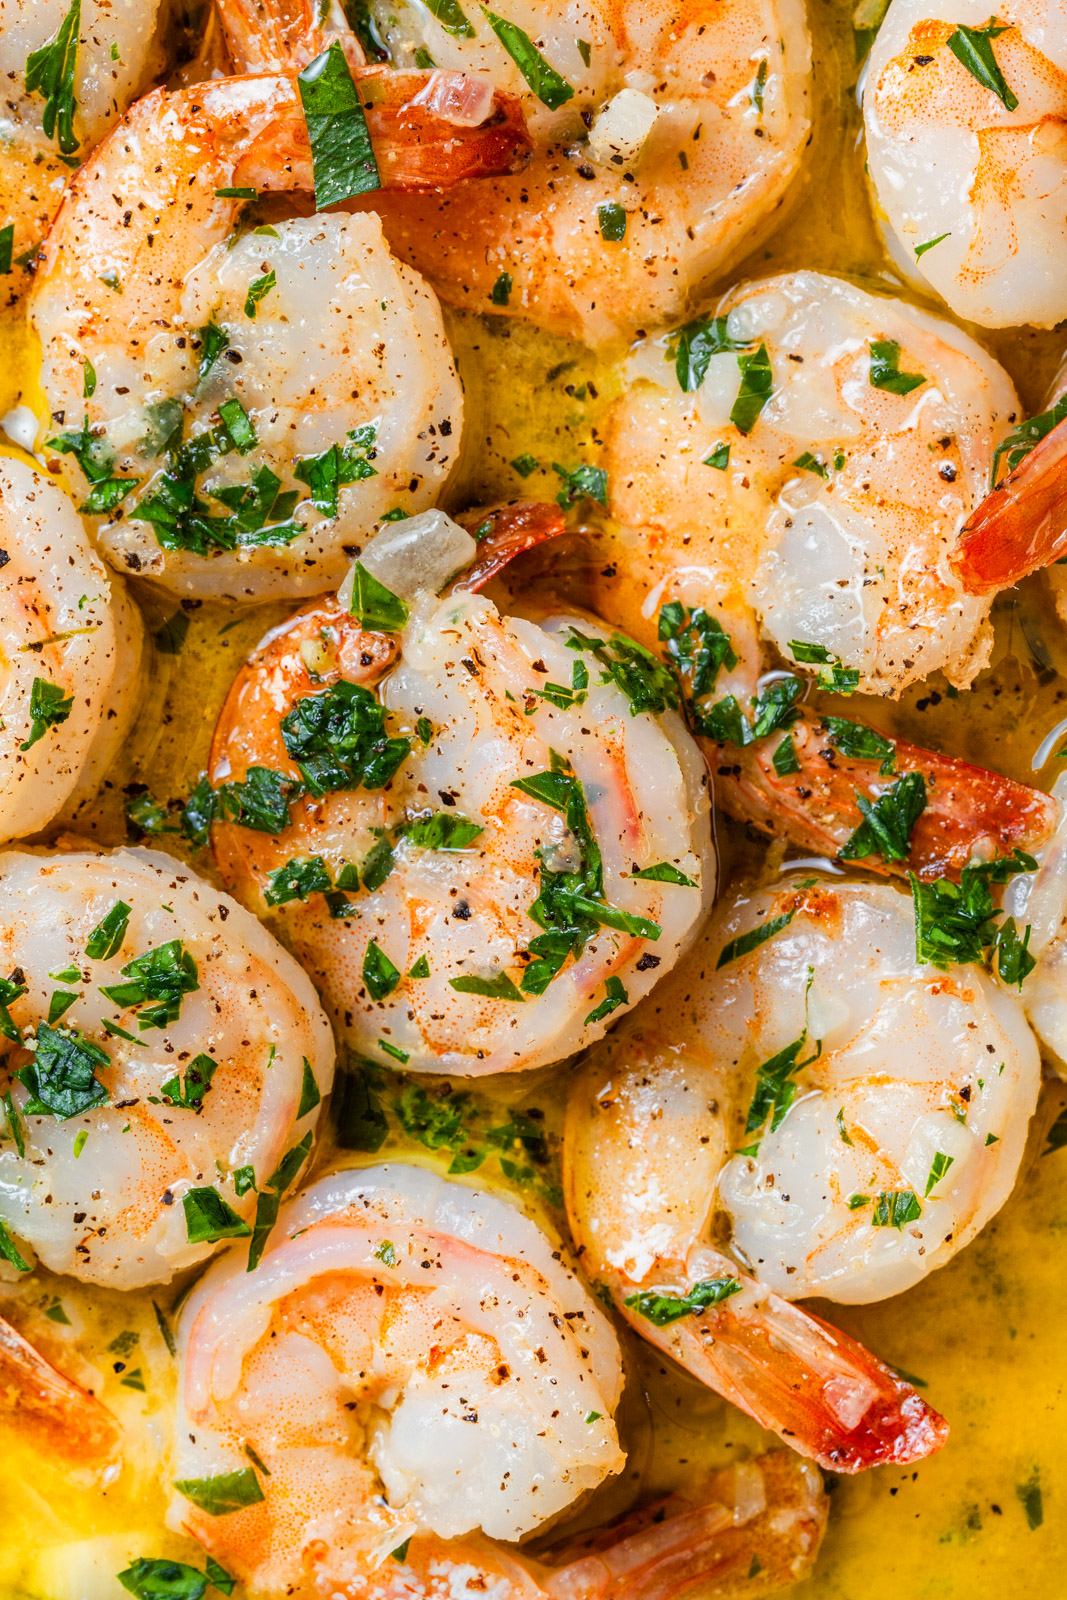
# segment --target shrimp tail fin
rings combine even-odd
[[[770,832],[784,833],[792,842],[817,854],[836,856],[863,821],[857,797],[874,798],[874,786],[886,786],[878,761],[849,756],[831,745],[818,717],[805,712],[791,729],[797,768],[781,775],[773,764],[778,738],[760,741],[741,750],[700,739],[713,779],[717,804],[731,815]],[[872,870],[901,876],[909,870],[927,882],[945,876],[955,879],[975,855],[991,858],[1008,854],[1016,847],[1031,852],[1050,838],[1059,817],[1057,802],[1045,793],[992,771],[898,740],[895,746],[894,774],[922,773],[927,802],[911,833],[908,858],[897,861],[866,855],[861,864]]]
[[[17,1423],[45,1436],[50,1446],[67,1456],[101,1462],[114,1455],[119,1439],[118,1423],[101,1402],[57,1369],[4,1319],[0,1317],[0,1412],[15,1416]]]
[[[672,1600],[688,1594],[730,1596],[732,1600],[753,1600],[800,1580],[814,1565],[826,1525],[828,1500],[819,1472],[788,1451],[778,1450],[716,1474],[709,1482],[685,1496],[675,1495],[628,1515],[612,1526],[552,1549],[544,1558],[553,1565],[539,1574],[545,1592],[555,1600]]]
[[[877,1465],[918,1461],[943,1447],[949,1427],[908,1382],[851,1337],[743,1276],[723,1257],[702,1247],[690,1254],[685,1275],[690,1284],[728,1273],[742,1288],[704,1311],[656,1328],[618,1296],[624,1315],[640,1332],[674,1357],[691,1373],[822,1467],[841,1473],[855,1473]]]
[[[518,556],[549,540],[559,537],[567,530],[561,509],[552,504],[533,501],[516,500],[467,511],[455,519],[477,539],[479,548],[473,564],[453,585],[458,592],[478,592],[497,576]]]
[[[1067,552],[1067,418],[1057,424],[983,501],[966,524],[947,560],[968,594],[979,595],[995,593],[1014,584],[1033,571],[1049,565]]]

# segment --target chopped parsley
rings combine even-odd
[[[893,772],[895,761],[895,742],[871,727],[842,718],[827,716],[821,719],[834,747],[847,757],[881,762],[880,773],[887,776]]]
[[[25,1116],[53,1116],[60,1120],[69,1119],[109,1102],[109,1092],[96,1076],[97,1068],[110,1066],[110,1059],[104,1051],[72,1030],[56,1031],[44,1021],[37,1026],[36,1047],[32,1062],[15,1074],[29,1092],[30,1098],[22,1109]]]
[[[22,1045],[22,1037],[7,1008],[28,991],[24,980],[24,974],[21,968],[15,968],[9,978],[0,978],[0,1034],[17,1044]]]
[[[627,226],[627,214],[622,205],[616,202],[605,202],[598,205],[597,210],[598,225],[602,239],[606,242],[619,242],[624,239]]]
[[[407,604],[374,577],[361,563],[356,561],[350,611],[364,629],[393,633],[401,631],[408,621],[409,611]]]
[[[366,950],[362,965],[362,978],[372,1000],[379,1003],[397,988],[401,975],[399,970],[381,949],[375,940],[371,940]]]
[[[767,346],[761,342],[755,353],[743,353],[738,355],[738,363],[741,373],[741,385],[736,399],[730,413],[730,420],[745,436],[752,431],[773,390],[773,373]]]
[[[702,464],[721,471],[726,471],[729,465],[731,445],[721,441],[715,445],[710,455],[704,459]]]
[[[928,381],[924,375],[900,371],[899,365],[901,350],[897,341],[871,341],[869,380],[872,387],[901,396],[905,396]]]
[[[266,904],[273,907],[296,900],[307,901],[313,893],[325,893],[333,887],[331,877],[322,857],[316,855],[306,858],[290,858],[285,865],[270,872],[264,892]]]
[[[947,232],[914,247],[914,254],[916,259],[920,259],[923,255],[951,236],[951,232]]]
[[[716,970],[720,970],[724,966],[751,953],[789,925],[797,913],[798,908],[794,908],[729,941],[722,949],[716,963]]]
[[[592,655],[602,670],[600,682],[604,684],[613,681],[628,698],[632,717],[644,711],[660,713],[678,706],[678,695],[673,675],[651,651],[620,634],[613,635],[609,641],[581,634],[572,626],[566,643],[569,649]]]
[[[1009,87],[996,59],[993,49],[993,41],[1008,29],[1008,25],[1000,23],[993,16],[986,25],[980,28],[958,25],[947,39],[948,48],[965,69],[975,78],[982,87],[996,95],[1009,112],[1016,110],[1020,101]]]
[[[539,468],[539,461],[527,452],[513,459],[510,464],[514,471],[521,477],[525,479]]]
[[[584,464],[569,469],[553,461],[553,470],[564,482],[555,500],[563,510],[569,509],[585,498],[589,498],[606,509],[608,501],[608,477],[605,469]]]
[[[537,49],[527,33],[513,23],[499,16],[483,5],[482,10],[504,48],[514,61],[519,71],[534,94],[551,110],[556,110],[574,95],[574,88],[553,69]]]
[[[683,700],[690,723],[696,732],[706,734],[709,730],[707,712],[697,703],[713,691],[721,668],[732,670],[739,663],[729,636],[716,618],[701,607],[691,610],[678,601],[671,601],[662,607],[658,621],[658,639],[665,645],[668,660],[679,681]]]
[[[101,429],[92,429],[86,412],[81,430],[69,430],[46,441],[46,448],[73,456],[90,486],[89,496],[77,509],[84,515],[102,515],[114,510],[137,486],[140,480],[135,478],[121,478],[110,475],[115,455]]]
[[[317,212],[349,198],[381,188],[381,181],[363,107],[340,42],[336,39],[298,75],[297,81],[311,148]]]
[[[317,798],[336,790],[365,788],[372,791],[387,785],[411,750],[410,740],[387,736],[385,732],[386,711],[375,695],[362,686],[341,679],[324,690],[301,697],[281,721],[281,734],[287,753],[298,767],[306,791]],[[270,769],[249,769],[249,780],[253,772]],[[285,802],[285,815],[288,820],[288,801]]]
[[[748,1110],[744,1131],[746,1135],[762,1130],[770,1118],[768,1131],[773,1132],[780,1126],[795,1098],[797,1086],[793,1080],[794,1074],[813,1063],[821,1053],[821,1042],[816,1042],[814,1054],[802,1061],[799,1057],[807,1044],[808,1035],[806,1027],[799,1037],[757,1068],[754,1094]],[[749,1146],[744,1153],[754,1153],[756,1146]]]
[[[177,1074],[161,1084],[160,1095],[165,1102],[179,1108],[199,1110],[219,1064],[207,1054],[200,1053],[189,1062],[184,1071],[184,1077]]]
[[[326,516],[337,516],[339,506],[339,491],[341,487],[377,476],[377,470],[371,465],[378,428],[375,422],[349,431],[347,438],[353,442],[349,445],[334,444],[317,456],[302,459],[294,470],[294,476],[309,487],[313,506]]]
[[[127,982],[101,987],[101,992],[122,1008],[134,1008],[140,1031],[164,1027],[178,1020],[182,997],[199,989],[197,965],[193,957],[184,947],[182,940],[176,939],[134,958],[119,970]]]
[[[454,812],[440,811],[429,816],[420,818],[405,827],[404,832],[410,842],[422,848],[451,851],[465,849],[484,831],[483,827]]]
[[[1000,443],[994,452],[990,483],[991,488],[996,484],[1004,457],[1007,456],[1007,470],[1012,473],[1036,445],[1067,417],[1067,392],[1051,408],[1017,425]]]
[[[699,1315],[711,1306],[717,1305],[741,1291],[741,1284],[734,1276],[699,1281],[684,1296],[658,1291],[644,1291],[625,1298],[624,1305],[657,1327],[664,1327],[691,1315]]]
[[[1016,1486],[1016,1496],[1022,1507],[1030,1530],[1034,1531],[1043,1524],[1043,1497],[1038,1470],[1035,1468],[1030,1478],[1024,1483]]]
[[[185,1498],[212,1516],[224,1515],[264,1500],[264,1496],[254,1470],[250,1467],[206,1478],[175,1480],[173,1487]]]
[[[108,960],[120,951],[128,927],[132,907],[119,899],[109,910],[88,936],[85,946],[85,955],[93,960]]]
[[[691,888],[698,887],[697,881],[689,877],[669,862],[660,862],[645,868],[633,870],[630,875],[634,879],[645,881],[663,882]]]
[[[619,977],[612,975],[605,982],[605,998],[584,1018],[584,1027],[602,1021],[620,1007],[629,1003],[629,996]]]
[[[947,1173],[955,1158],[939,1151],[934,1156],[928,1176],[924,1192],[924,1198],[928,1198],[933,1189]]]
[[[913,1189],[905,1189],[893,1191],[883,1191],[877,1197],[871,1219],[871,1227],[891,1227],[901,1230],[909,1223],[921,1217],[922,1207]]]
[[[796,708],[796,702],[804,690],[800,679],[790,674],[771,681],[753,703],[752,739],[760,739],[768,736],[773,732],[789,727],[796,721],[800,713]]]
[[[25,1260],[18,1249],[5,1223],[0,1218],[0,1258],[6,1259],[17,1271],[27,1273],[32,1270],[30,1263]]]
[[[1036,963],[1028,951],[1029,926],[1020,941],[1013,918],[1001,924],[997,923],[1003,912],[995,906],[991,888],[1018,874],[1038,870],[1035,858],[1018,849],[992,862],[964,866],[958,885],[945,878],[923,884],[914,874],[910,875],[916,924],[916,959],[947,971],[953,964],[981,964],[997,957],[1000,977],[1007,983],[1020,985]]]
[[[208,1585],[208,1577],[197,1569],[183,1563],[166,1559],[140,1557],[132,1561],[130,1566],[117,1575],[118,1583],[139,1600],[201,1600]]]
[[[788,734],[778,745],[772,755],[772,764],[776,773],[780,778],[799,773],[802,769],[801,765],[792,736]]]
[[[45,101],[42,124],[46,139],[58,138],[59,149],[67,156],[78,150],[80,141],[74,134],[73,121],[77,103],[74,93],[76,65],[81,16],[81,0],[74,1],[50,41],[26,57],[25,84],[27,93],[41,95]]]
[[[213,792],[204,779],[199,782],[185,806],[182,819],[183,830],[197,843],[206,843],[208,827],[220,810],[230,820],[255,831],[276,834],[288,826],[290,818],[290,801],[299,788],[289,778],[272,769],[250,766],[243,782],[228,782]]]
[[[839,858],[845,860],[863,859],[879,854],[884,861],[906,860],[909,854],[911,834],[927,803],[926,780],[921,772],[908,772],[872,801],[855,790],[855,798],[864,820],[838,852]]]
[[[698,318],[684,325],[673,334],[667,344],[666,359],[674,361],[677,379],[682,391],[692,392],[698,389],[704,381],[712,355],[744,350],[749,342],[733,340],[728,331],[728,316]]]
[[[820,687],[826,691],[846,695],[853,694],[858,686],[860,674],[858,669],[845,667],[841,658],[822,645],[811,641],[790,640],[788,647],[797,663],[825,666],[829,667],[829,672],[820,673],[817,680]]]
[[[0,228],[0,275],[6,275],[11,274],[13,259],[14,224],[12,223]]]
[[[448,980],[450,987],[459,992],[521,1004],[525,998],[506,972],[501,972],[491,979],[487,979],[474,975],[465,975]]]
[[[495,306],[508,306],[513,286],[513,280],[511,274],[505,271],[501,271],[492,287],[489,298]]]
[[[35,677],[31,689],[29,708],[31,719],[29,738],[19,746],[20,751],[27,751],[40,740],[50,728],[62,724],[69,718],[73,705],[73,694],[68,694],[59,686],[43,678]]]
[[[278,1215],[281,1199],[287,1188],[291,1185],[310,1153],[313,1134],[308,1130],[301,1142],[286,1152],[277,1168],[257,1195],[256,1212],[246,1267],[247,1272],[253,1272],[259,1263]]]
[[[192,1187],[183,1197],[188,1243],[215,1242],[227,1239],[251,1236],[252,1229],[233,1209],[213,1186]]]
[[[810,452],[804,452],[793,462],[794,466],[800,469],[814,474],[825,480],[830,476],[825,464],[821,459]]]

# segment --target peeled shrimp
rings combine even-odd
[[[31,281],[20,258],[34,251],[46,233],[71,171],[164,64],[158,42],[159,22],[169,7],[156,0],[33,0],[0,0],[0,74],[5,88],[0,114],[0,229],[12,228],[12,267],[0,286],[0,297],[12,304]],[[32,57],[51,48],[72,63],[71,95],[49,96],[46,88],[28,89]]]
[[[1021,925],[1030,926],[1029,953],[1037,960],[1034,968],[1021,985],[1020,995],[1029,1020],[1045,1049],[1045,1053],[1061,1076],[1067,1076],[1067,821],[1061,821],[1053,837],[1039,853],[1039,872],[1021,874],[1009,883],[1004,894],[1004,909]],[[1062,775],[1053,786],[1053,794],[1062,802],[1067,799],[1067,783]]]
[[[990,328],[1029,323],[1050,328],[1067,314],[1061,266],[1067,235],[1067,15],[1060,0],[1010,0],[993,14],[986,0],[893,0],[872,49],[863,97],[868,170],[894,243],[894,257],[912,279],[940,294],[957,316]]]
[[[319,215],[242,227],[239,200],[216,192],[237,187],[284,194],[314,186],[307,130],[294,77],[276,75],[218,80],[183,92],[151,94],[138,102],[74,179],[50,234],[29,306],[43,349],[42,381],[53,419],[50,462],[61,472],[112,564],[180,593],[248,599],[319,592],[342,581],[349,555],[387,514],[431,505],[455,466],[462,425],[462,396],[435,297],[417,274],[393,260],[374,216]],[[395,182],[417,181],[419,160],[432,160],[433,144],[419,144],[421,124],[402,138],[405,86],[393,84],[369,123],[383,126],[381,164],[394,147],[403,158]]]
[[[322,1096],[330,1087],[333,1054],[329,1026],[305,974],[244,909],[162,854],[121,850],[110,854],[0,855],[0,969],[6,973],[0,1071],[6,1122],[0,1149],[0,1217],[25,1269],[36,1255],[49,1269],[122,1290],[160,1281],[212,1255],[216,1239],[246,1233],[258,1199],[289,1151],[311,1136]],[[198,1223],[223,1221],[222,1232]]]
[[[951,1258],[1000,1209],[1015,1179],[1040,1081],[1040,1060],[1020,1003],[974,966],[942,972],[917,963],[911,898],[890,886],[793,878],[764,890],[741,889],[724,904],[686,966],[593,1055],[574,1083],[567,1114],[564,1173],[568,1212],[585,1271],[604,1283],[631,1324],[704,1381],[823,1464],[842,1470],[922,1457],[943,1444],[945,1427],[906,1384],[844,1336],[786,1303],[809,1294],[860,1304],[901,1292]],[[769,926],[775,931],[753,946],[751,935]]]
[[[359,201],[379,213],[392,248],[426,275],[446,301],[481,311],[520,316],[552,331],[599,344],[682,315],[735,258],[754,248],[780,210],[809,138],[810,45],[802,0],[701,0],[681,13],[666,6],[609,6],[598,0],[537,6],[510,0],[494,9],[466,4],[442,10],[406,2],[371,5],[359,38],[374,57],[401,69],[430,59],[447,75],[458,74],[519,99],[533,142],[533,155],[521,171],[416,200],[394,190]],[[239,65],[264,60],[264,49],[281,49],[276,32],[249,45],[240,22],[229,29]]]
[[[136,710],[143,642],[140,615],[95,554],[68,499],[46,476],[16,458],[0,461],[0,841],[31,834],[41,829],[67,805],[91,793],[117,754]]]
[[[501,616],[489,600],[468,588],[439,599],[432,589],[410,594],[410,621],[395,635],[363,628],[334,596],[315,603],[269,633],[234,683],[215,732],[209,775],[222,807],[211,836],[219,871],[238,897],[262,915],[274,906],[285,937],[315,980],[342,1036],[365,1055],[397,1058],[415,1069],[470,1075],[526,1068],[567,1057],[603,1032],[609,1018],[636,1002],[683,951],[715,889],[706,778],[679,716],[654,694],[647,710],[603,670],[596,648],[611,658],[610,634],[579,615]],[[250,816],[248,782],[280,782],[282,813],[267,824]],[[360,740],[384,762],[364,777],[352,749]],[[330,743],[350,764],[315,778]],[[449,519],[424,526],[431,546]],[[653,658],[639,657],[640,668],[666,677]],[[389,548],[380,535],[367,560]],[[444,573],[461,563],[446,552]],[[523,510],[505,507],[505,525]]]
[[[215,1263],[184,1307],[178,1331],[181,1371],[170,1521],[255,1589],[307,1599],[320,1594],[425,1597],[477,1590],[502,1600],[664,1596],[670,1584],[722,1570],[744,1595],[740,1556],[753,1566],[745,1540],[775,1528],[781,1540],[772,1571],[780,1580],[800,1574],[815,1556],[823,1518],[819,1488],[774,1465],[739,1469],[733,1508],[681,1506],[619,1534],[615,1552],[588,1542],[555,1570],[500,1547],[557,1518],[570,1503],[624,1465],[613,1418],[623,1382],[618,1347],[609,1323],[548,1237],[509,1203],[411,1166],[389,1164],[325,1177],[283,1209],[272,1246],[253,1275],[244,1273],[240,1250]],[[219,1477],[241,1490],[221,1512],[210,1501]]]

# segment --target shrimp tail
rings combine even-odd
[[[764,740],[740,750],[700,739],[712,775],[717,803],[732,816],[772,833],[784,833],[792,842],[816,854],[836,856],[863,821],[857,798],[872,798],[888,784],[877,761],[847,756],[829,742],[818,717],[804,712],[791,730],[799,771],[780,776],[772,761],[778,739]],[[894,775],[919,771],[925,779],[927,802],[911,833],[909,855],[903,861],[864,856],[862,865],[877,872],[900,875],[910,871],[926,882],[943,877],[956,878],[973,857],[993,859],[1017,848],[1032,852],[1051,836],[1059,816],[1057,801],[1037,789],[950,756],[899,741],[895,745]]]
[[[101,1462],[114,1455],[119,1439],[119,1428],[113,1416],[101,1402],[50,1364],[15,1328],[0,1316],[0,1412],[14,1416],[18,1424],[46,1436],[49,1446],[69,1457]]]
[[[881,1464],[918,1461],[941,1449],[949,1427],[910,1384],[851,1337],[737,1272],[735,1264],[703,1246],[690,1252],[684,1276],[689,1285],[725,1276],[740,1288],[717,1304],[659,1327],[634,1307],[640,1297],[614,1290],[621,1312],[639,1332],[675,1358],[692,1374],[820,1466],[841,1473],[855,1473]]]
[[[518,556],[549,540],[559,537],[566,532],[565,519],[560,509],[554,505],[540,502],[517,500],[474,509],[459,515],[456,520],[478,539],[478,553],[472,565],[452,587],[458,592],[478,592],[497,576]]]
[[[469,180],[514,172],[522,166],[533,146],[520,99],[458,72],[438,70],[428,73],[369,67],[357,76],[383,188],[419,191],[442,189]]]
[[[963,529],[947,560],[968,594],[979,595],[995,593],[1014,584],[1037,569],[1050,565],[1067,552],[1067,418],[1056,425],[982,502]]]
[[[819,1473],[788,1451],[778,1450],[718,1473],[698,1491],[671,1497],[630,1514],[613,1525],[550,1551],[544,1560],[565,1564],[540,1573],[541,1584],[553,1600],[674,1600],[689,1593],[752,1600],[800,1580],[814,1565],[826,1526],[828,1501]]]

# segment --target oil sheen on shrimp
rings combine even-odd
[[[521,1555],[512,1542],[553,1522],[574,1500],[624,1466],[613,1419],[623,1380],[619,1350],[609,1322],[552,1241],[510,1203],[407,1164],[388,1164],[324,1177],[282,1211],[273,1244],[254,1273],[246,1274],[239,1249],[215,1264],[189,1299],[178,1329],[181,1375],[170,1525],[193,1534],[223,1566],[258,1590],[309,1600],[322,1594],[420,1600],[477,1592],[499,1600],[649,1600],[713,1583],[718,1596],[755,1596],[799,1578],[813,1563],[825,1521],[825,1498],[814,1473],[781,1451],[627,1518],[619,1529],[581,1538],[536,1560]],[[196,1503],[205,1478],[238,1472],[248,1487],[244,1508],[218,1516]]]
[[[224,879],[245,903],[264,914],[274,905],[286,939],[312,974],[342,1035],[365,1055],[398,1058],[415,1068],[469,1075],[525,1068],[564,1058],[603,1032],[609,1018],[637,1000],[679,958],[715,888],[706,781],[698,754],[676,712],[641,708],[597,660],[616,655],[599,626],[580,616],[508,617],[481,594],[456,592],[443,599],[423,592],[399,637],[364,631],[333,597],[308,607],[267,636],[231,689],[212,744],[210,776],[225,808],[212,833],[215,857]],[[266,830],[226,796],[241,796],[255,767],[279,774],[296,790],[288,824]],[[318,781],[313,774],[331,743],[349,762]],[[352,751],[359,740],[383,753],[380,768]]]
[[[170,95],[160,91],[141,99],[75,177],[48,240],[29,306],[43,349],[42,382],[53,418],[49,460],[62,474],[112,564],[184,595],[227,595],[240,600],[322,591],[340,582],[349,561],[344,548],[364,542],[387,512],[431,505],[454,466],[462,427],[462,396],[435,297],[417,274],[393,260],[374,215],[297,217],[256,228],[239,223],[241,201],[216,192],[248,186],[283,192],[311,182],[306,130],[293,79],[269,76],[221,80]]]
[[[383,57],[403,67],[426,52],[440,66],[464,72],[521,97],[535,151],[518,174],[458,186],[448,194],[415,198],[395,191],[364,201],[380,212],[392,247],[427,276],[446,301],[481,311],[516,316],[595,345],[681,316],[731,261],[754,247],[781,206],[809,138],[810,45],[802,0],[700,0],[681,11],[666,5],[607,4],[594,0],[531,6],[527,0],[505,0],[494,10],[469,4],[444,12],[409,2],[371,5]]]
[[[5,973],[0,1072],[6,1118],[0,1149],[0,1217],[21,1255],[88,1282],[125,1290],[160,1281],[212,1255],[217,1240],[246,1232],[257,1204],[252,1182],[267,1188],[289,1151],[306,1139],[306,1157],[322,1097],[330,1087],[334,1054],[329,1025],[306,975],[243,908],[169,858],[154,852],[121,850],[108,854],[8,852],[0,857],[0,967]]]
[[[74,508],[55,484],[33,467],[13,457],[0,462],[0,841],[37,833],[64,808],[91,794],[117,753],[136,713],[144,635],[139,613],[93,551]]]
[[[26,87],[30,62],[35,53],[62,44],[61,34],[74,9],[66,0],[0,0],[0,78],[4,89],[0,105],[0,228],[13,227],[12,258],[16,266],[0,288],[2,299],[12,305],[30,283],[29,270],[18,259],[37,248],[55,212],[76,157],[83,158],[164,63],[158,39],[162,21],[172,6],[166,0],[82,0],[77,12],[77,38],[67,46],[73,58],[69,119],[64,96],[50,111],[47,90]]]
[[[629,569],[644,565],[648,613],[706,566],[723,575],[758,613],[764,633],[786,659],[798,660],[793,641],[820,646],[859,674],[862,691],[894,695],[936,668],[964,687],[989,656],[988,602],[965,594],[945,559],[967,517],[986,493],[994,445],[1020,412],[1009,376],[975,342],[949,323],[897,300],[875,297],[840,279],[805,271],[742,286],[723,299],[715,318],[638,346],[628,365],[629,390],[613,411],[605,436],[611,514],[626,530],[651,529],[648,540],[622,533]]]
[[[1062,262],[1067,236],[1067,18],[1061,0],[1010,0],[992,15],[984,0],[893,0],[871,52],[863,100],[869,171],[896,260],[913,280],[941,295],[956,315],[989,328],[1025,324],[1051,328],[1067,314]],[[990,51],[996,71],[978,53]]]

